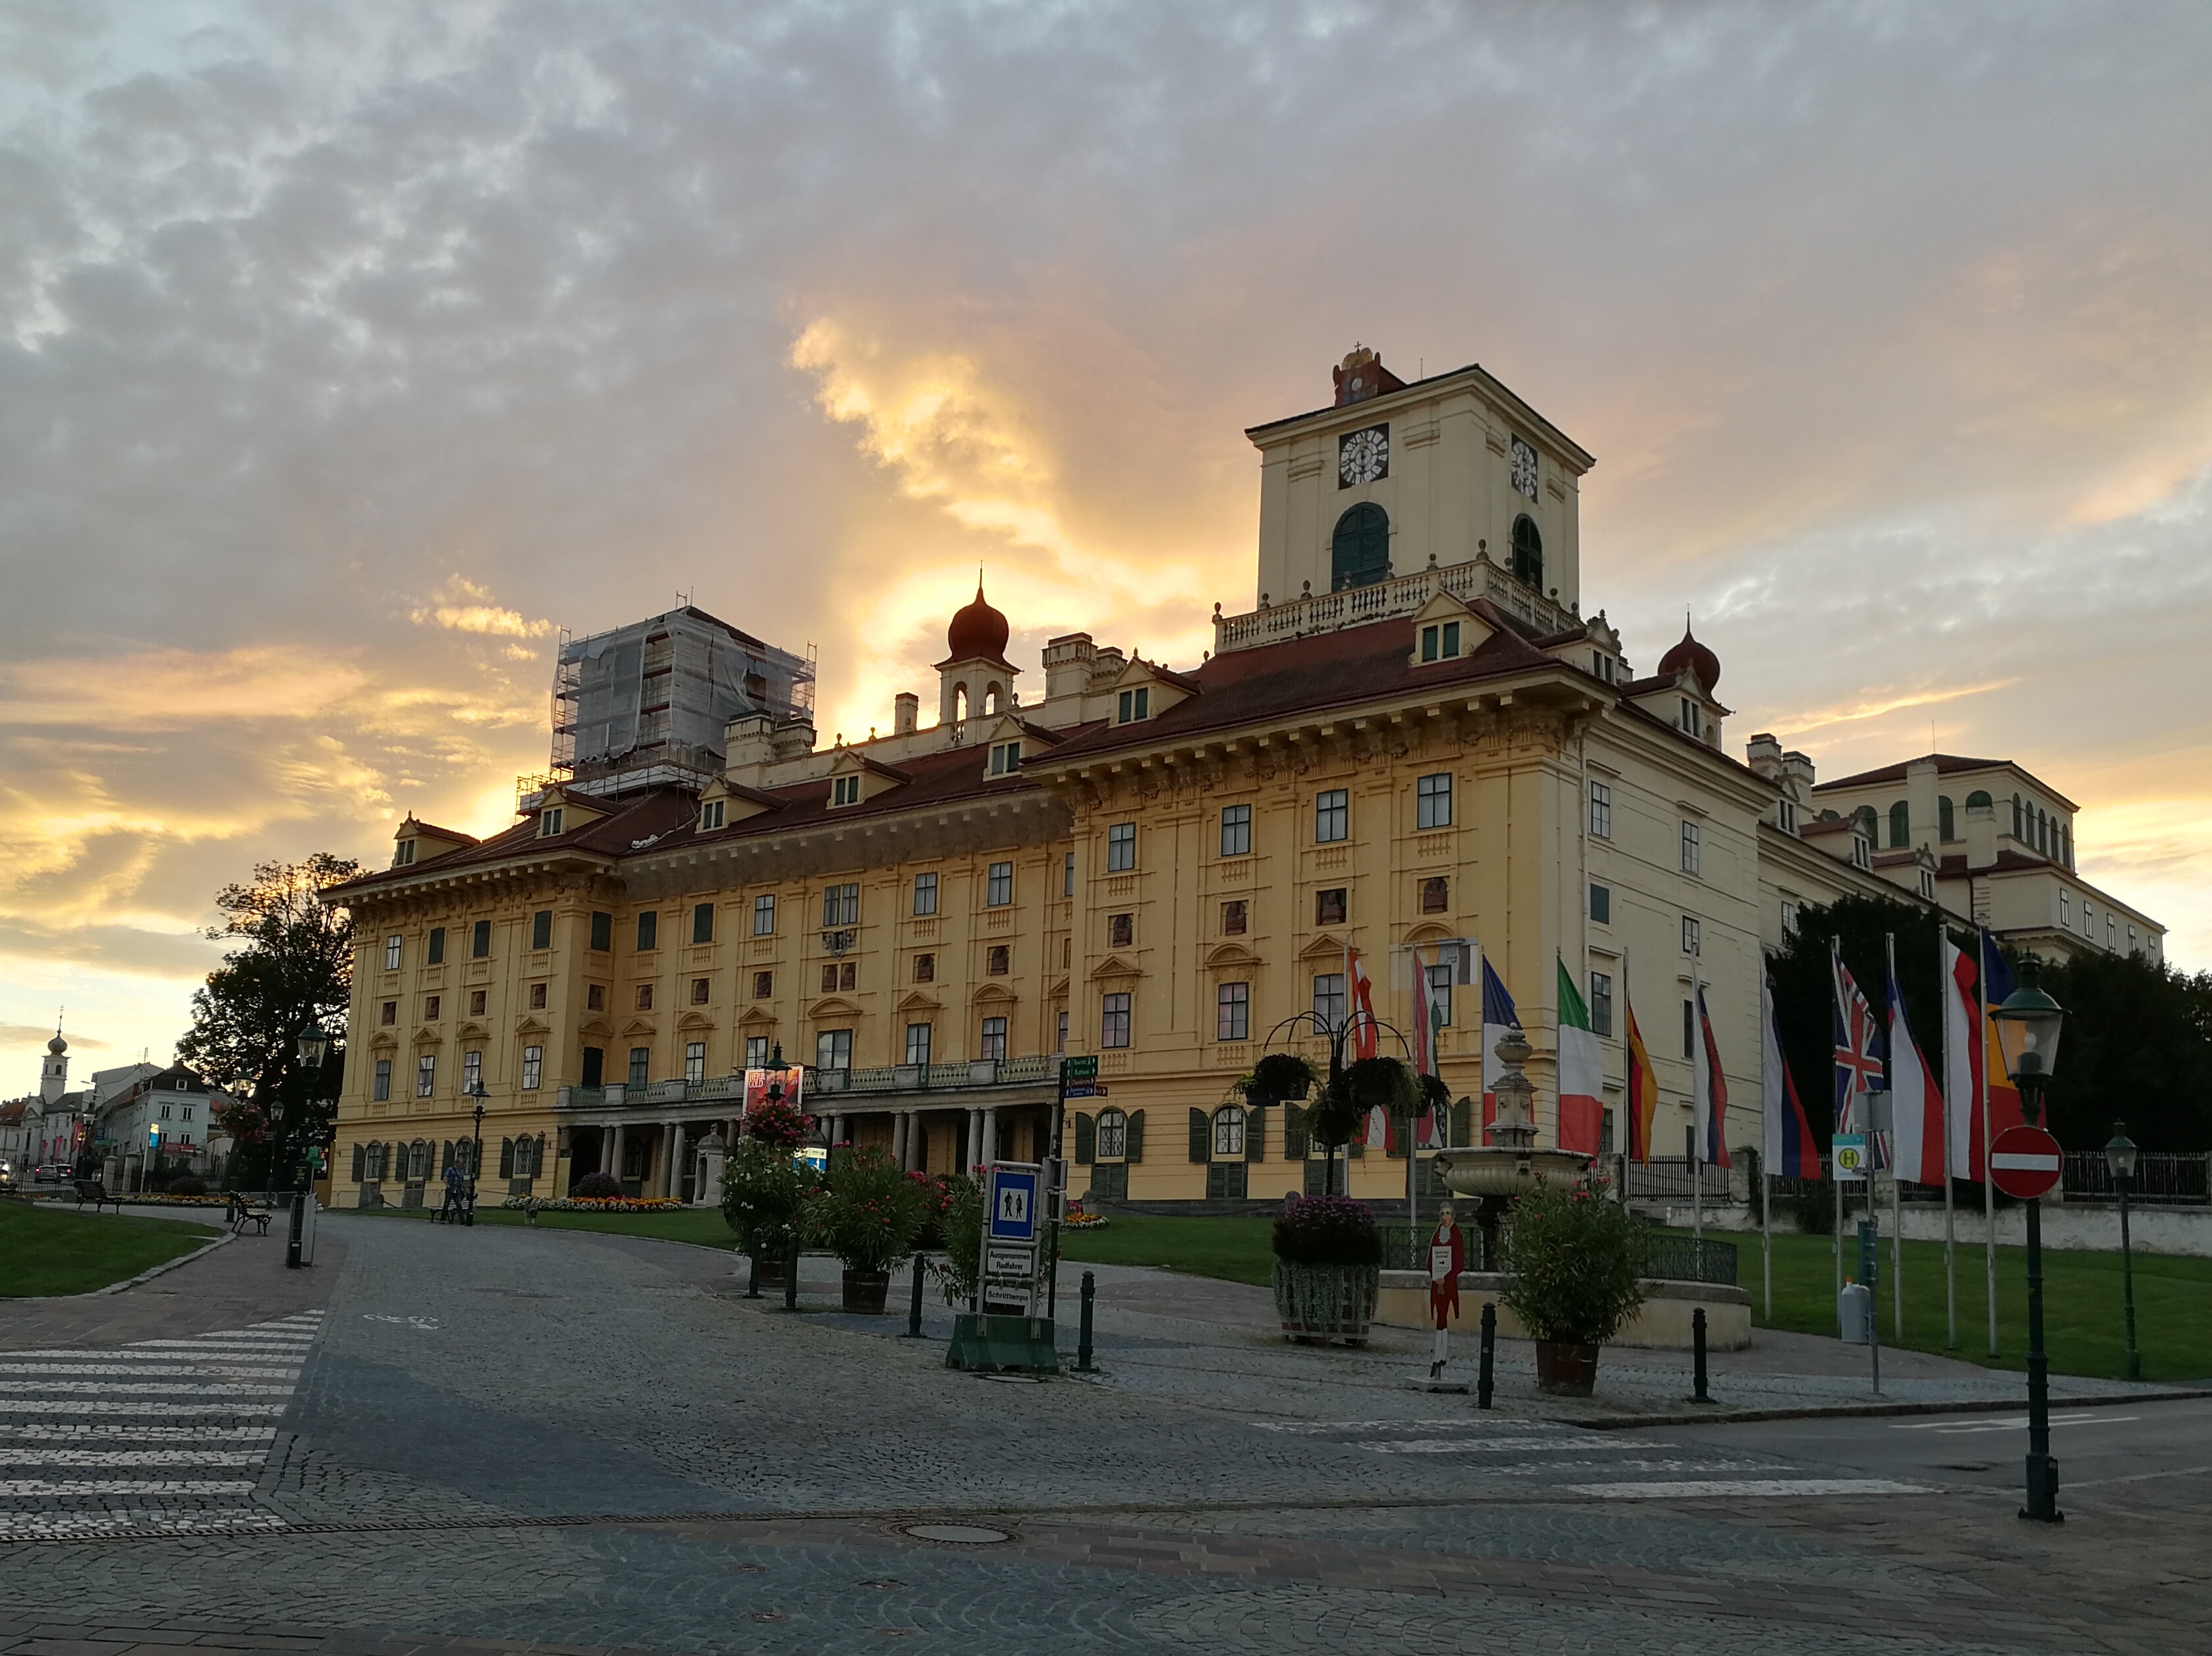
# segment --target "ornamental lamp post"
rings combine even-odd
[[[482,1123],[485,1112],[484,1101],[486,1094],[480,1072],[472,1080],[468,1089],[468,1095],[474,1101],[472,1114],[472,1134],[466,1204],[462,1223],[472,1227],[477,1190],[477,1180],[481,1161],[482,1143]]]
[[[2021,961],[2020,985],[2001,1005],[1990,1010],[2008,1075],[2020,1093],[2025,1124],[2036,1126],[2059,1044],[2064,1011],[2039,986],[2039,963],[2032,956]],[[2044,1348],[2044,1318],[2039,1198],[2029,1198],[2025,1204],[2029,1348],[2027,1356],[2029,1412],[2029,1447],[2026,1459],[2026,1503],[2021,1515],[2038,1521],[2056,1522],[2063,1519],[2057,1507],[2057,1466],[2051,1453],[2048,1401],[2048,1358]]]
[[[2142,1380],[2132,1284],[2129,1200],[2139,1148],[2124,1135],[2124,1122],[2115,1121],[2113,1137],[2103,1149],[2118,1196],[2124,1274],[2124,1295],[2126,1340],[2125,1374],[2130,1381]]]
[[[286,1259],[288,1268],[299,1268],[305,1262],[307,1240],[307,1205],[313,1200],[313,1158],[303,1149],[298,1156],[299,1176],[292,1200]],[[313,1102],[331,1039],[319,1021],[312,1018],[300,1028],[295,1039],[300,1065],[308,1073],[309,1104]]]

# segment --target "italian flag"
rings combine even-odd
[[[1598,1040],[1592,1029],[1588,1008],[1561,961],[1558,964],[1558,1143],[1560,1149],[1596,1155],[1600,1149],[1601,1121],[1602,1057]]]

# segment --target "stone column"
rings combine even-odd
[[[619,1181],[623,1178],[628,1123],[618,1120],[602,1131],[605,1148],[601,1169]]]
[[[982,1151],[979,1159],[988,1163],[999,1158],[999,1110],[994,1107],[983,1111]]]
[[[672,1121],[665,1125],[665,1165],[663,1170],[663,1195],[672,1198],[680,1190],[680,1162],[683,1155],[684,1131],[681,1123]]]
[[[894,1114],[892,1130],[891,1149],[893,1158],[902,1170],[911,1170],[911,1163],[908,1161],[909,1113],[900,1112]]]
[[[967,1112],[967,1134],[963,1143],[963,1172],[983,1161],[982,1143],[984,1112],[978,1107]]]

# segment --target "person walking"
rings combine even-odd
[[[466,1182],[457,1162],[449,1162],[445,1171],[444,1179],[445,1192],[443,1204],[437,1217],[439,1222],[449,1222],[464,1212]]]

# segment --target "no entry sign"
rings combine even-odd
[[[2017,1199],[2033,1199],[2047,1192],[2059,1183],[2063,1169],[2063,1150],[2057,1138],[2040,1128],[2022,1125],[2006,1128],[1991,1143],[1989,1160],[1990,1179],[1999,1191]]]

